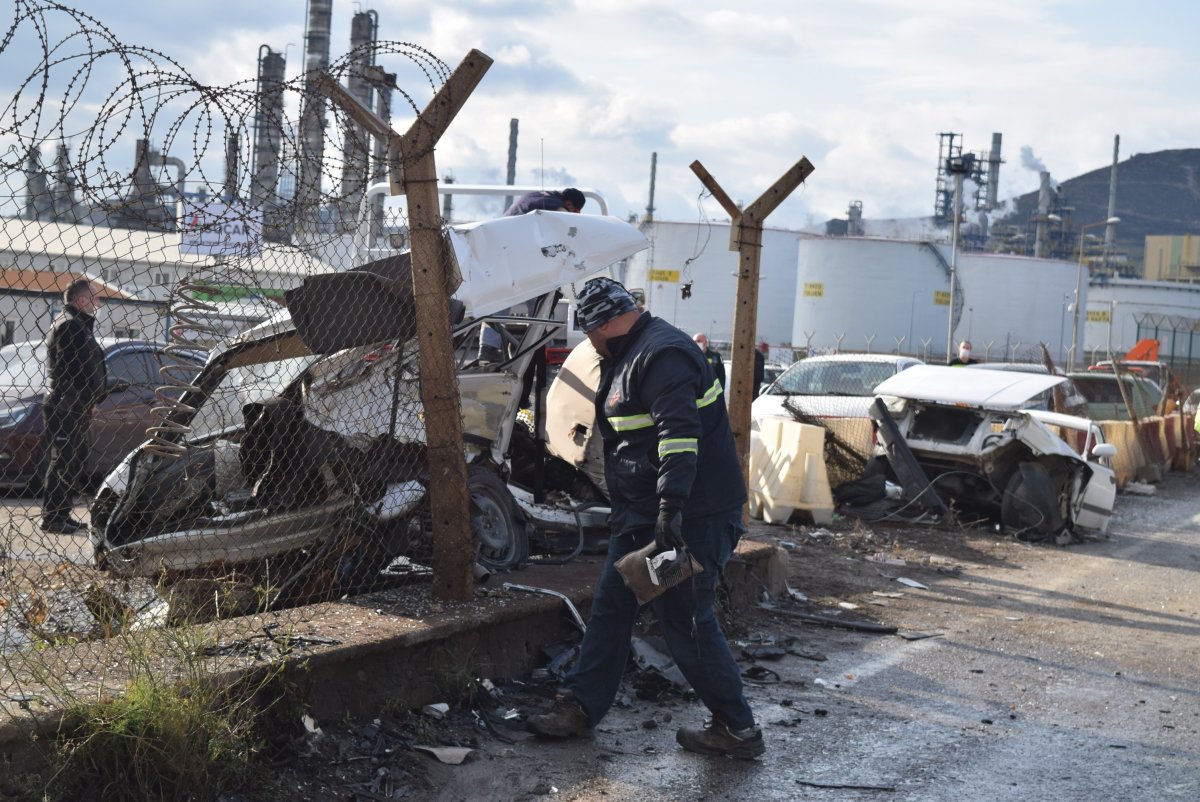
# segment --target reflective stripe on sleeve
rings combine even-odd
[[[635,430],[653,426],[653,420],[650,414],[640,414],[638,415],[616,417],[608,416],[608,421],[614,430],[620,432]]]
[[[715,381],[711,388],[700,398],[696,402],[698,408],[703,408],[715,402],[721,395],[723,391],[719,381]]]
[[[660,440],[658,448],[658,454],[660,458],[673,454],[682,453],[698,453],[698,439],[694,438],[675,438],[671,439]]]
[[[650,414],[639,414],[627,416],[610,416],[606,419],[616,432],[626,432],[650,427],[655,424]],[[703,408],[712,404],[722,395],[723,391],[719,381],[714,381],[712,387],[701,397],[696,400],[697,408]]]

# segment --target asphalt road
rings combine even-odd
[[[68,562],[90,565],[92,561],[92,550],[87,533],[83,531],[74,535],[60,535],[43,532],[40,527],[41,499],[33,496],[10,493],[0,497],[0,537],[5,554],[11,559],[50,564]],[[85,523],[88,519],[86,498],[78,497],[72,515]]]
[[[919,641],[794,624],[786,615],[757,610],[751,628],[777,637],[796,636],[796,650],[824,653],[824,663],[792,656],[765,665],[780,675],[781,682],[748,686],[770,750],[760,761],[737,762],[685,754],[674,745],[674,728],[700,721],[703,711],[697,703],[646,703],[613,709],[590,742],[485,744],[465,765],[435,767],[436,800],[518,799],[607,800],[986,800],[991,801],[1200,800],[1200,473],[1169,475],[1152,498],[1122,494],[1107,537],[1067,547],[1026,546],[999,536],[976,535],[975,560],[956,560],[955,570],[921,574],[926,590],[890,585],[904,596],[888,599],[867,593],[845,600],[904,630],[939,634]],[[792,585],[802,588],[808,567],[793,560]],[[879,564],[859,559],[863,573],[881,574]],[[785,538],[805,537],[804,530],[777,530]],[[888,608],[867,607],[882,598]]]

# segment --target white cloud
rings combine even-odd
[[[472,47],[496,59],[438,148],[439,169],[467,182],[495,180],[504,173],[510,118],[520,119],[518,178],[541,176],[599,187],[609,195],[614,214],[641,213],[647,202],[650,153],[659,152],[656,205],[661,218],[695,219],[700,184],[687,166],[698,158],[737,199],[750,202],[802,155],[814,162],[817,172],[770,218],[773,225],[797,225],[844,214],[849,201],[862,200],[867,218],[932,214],[939,131],[959,132],[968,151],[988,149],[993,131],[1004,134],[1001,198],[1036,189],[1037,174],[1020,166],[1020,146],[1028,145],[1060,181],[1110,162],[1113,133],[1122,134],[1123,154],[1194,146],[1200,111],[1191,101],[1197,60],[1189,37],[1200,11],[1177,4],[1141,4],[1132,14],[1124,4],[1075,0],[850,0],[823,4],[765,0],[751,4],[709,0],[675,4],[652,0],[562,3],[539,0],[448,0],[432,5],[411,0],[376,0],[380,39],[414,43],[454,68]],[[211,1],[204,14],[187,14],[150,0],[88,0],[88,10],[128,43],[147,45],[174,57],[205,85],[253,80],[259,45],[287,51],[290,77],[301,70],[305,0]],[[332,50],[335,58],[348,48],[349,20],[362,4],[334,0]],[[405,67],[400,84],[422,102],[431,91],[422,72]],[[402,59],[389,55],[384,67],[401,72]],[[709,201],[704,212],[722,215]]]

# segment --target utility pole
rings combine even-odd
[[[421,396],[425,418],[428,471],[434,545],[433,580],[435,595],[445,600],[466,600],[472,597],[474,556],[459,396],[450,324],[449,298],[460,282],[440,215],[434,147],[493,62],[486,54],[472,49],[403,136],[340,86],[328,73],[321,73],[316,87],[370,133],[387,141],[391,193],[407,195],[418,340]]]
[[[804,156],[755,201],[743,210],[736,205],[698,160],[689,166],[732,219],[730,249],[739,252],[733,338],[732,365],[727,381],[729,415],[744,481],[749,486],[750,408],[752,400],[753,374],[763,223],[766,217],[816,169]]]
[[[954,351],[954,332],[956,325],[956,297],[958,293],[957,279],[958,247],[961,214],[962,210],[961,199],[964,176],[972,169],[974,158],[972,154],[955,156],[947,160],[946,170],[954,176],[954,183],[950,274],[950,298],[946,350],[946,364],[952,360]]]

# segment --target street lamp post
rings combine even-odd
[[[1060,316],[1060,331],[1059,352],[1065,359],[1065,320],[1067,312],[1073,308],[1069,302],[1070,294],[1064,293],[1062,297],[1063,310]]]
[[[1107,349],[1108,357],[1111,361],[1113,357],[1112,339],[1115,314],[1115,308],[1117,304],[1117,300],[1113,299],[1109,301],[1110,305],[1108,328],[1108,336]]]
[[[1102,221],[1080,225],[1080,237],[1074,294],[1074,308],[1072,323],[1071,354],[1068,362],[1070,370],[1074,369],[1078,351],[1078,338],[1081,301],[1081,287],[1084,264],[1084,237],[1086,229],[1098,226],[1115,225],[1119,223],[1120,219],[1114,216]]]
[[[908,337],[908,342],[911,349],[913,345],[915,310],[915,300],[924,290],[916,290],[912,292],[910,302],[910,323]]]
[[[950,276],[950,297],[946,351],[946,361],[948,364],[953,356],[957,281],[958,242],[961,213],[961,199],[964,176],[971,171],[974,161],[974,154],[966,154],[947,159],[946,170],[954,176],[954,186]]]

